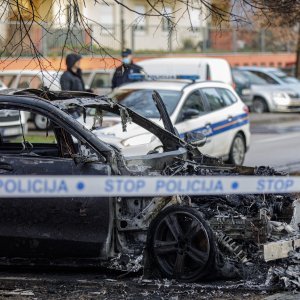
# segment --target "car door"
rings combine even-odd
[[[66,258],[84,258],[105,257],[110,223],[110,199],[106,197],[71,197],[59,198],[55,197],[55,186],[42,180],[38,184],[49,185],[48,189],[53,189],[53,197],[48,198],[41,196],[34,198],[0,198],[0,257],[49,258],[55,259]],[[73,141],[76,137],[71,137],[61,123],[55,130],[57,139],[52,134],[35,136],[31,139],[25,136],[26,143],[21,143],[17,141],[1,142],[0,147],[0,175],[15,175],[14,184],[17,184],[19,189],[28,189],[28,186],[21,186],[17,176],[33,175],[37,178],[44,175],[109,175],[111,171],[110,166],[99,159],[94,159],[98,154],[90,148],[87,142],[79,148]],[[81,155],[82,151],[93,156],[92,162],[82,163],[73,158]]]
[[[192,132],[200,132],[204,134],[207,138],[206,144],[200,149],[203,154],[213,155],[213,150],[214,146],[213,144],[211,123],[207,115],[208,111],[208,107],[206,102],[202,95],[198,89],[197,89],[188,94],[178,114],[176,119],[175,126],[179,133],[183,139],[185,133]]]
[[[236,99],[230,96],[230,91],[224,88],[209,87],[207,88],[202,88],[201,90],[203,94],[206,98],[210,107],[210,111],[207,115],[211,121],[213,144],[214,145],[213,154],[218,157],[222,157],[227,156],[230,150],[231,144],[236,133],[236,123],[238,126],[239,118],[243,117],[243,113]]]

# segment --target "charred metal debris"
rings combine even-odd
[[[103,266],[128,272],[137,272],[143,269],[145,276],[172,278],[188,282],[200,280],[240,278],[268,286],[281,284],[285,288],[300,289],[300,201],[296,195],[284,195],[264,194],[262,195],[227,195],[190,197],[185,195],[175,195],[171,197],[145,197],[125,198],[117,197],[109,200],[110,210],[109,228],[100,260]],[[155,135],[161,140],[164,152],[135,157],[124,157],[119,150],[92,137],[83,130],[82,134],[101,155],[102,161],[110,165],[112,175],[183,176],[233,176],[254,175],[265,176],[283,176],[287,175],[268,167],[251,168],[225,165],[218,159],[204,155],[195,147],[179,138],[174,131],[166,130],[110,99],[89,94],[60,92],[55,93],[27,90],[13,94],[26,96],[34,94],[40,102],[41,98],[49,100],[53,106],[66,113],[72,108],[80,107],[84,114],[89,107],[96,109],[93,129],[97,126],[101,126],[103,118],[103,111],[115,113],[121,117],[124,132],[128,122],[135,122]],[[163,104],[155,92],[154,99],[166,129],[171,126]],[[68,123],[72,125],[73,120],[62,115]],[[64,137],[62,143],[72,139]],[[82,161],[93,163],[95,159]]]

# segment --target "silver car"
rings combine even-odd
[[[252,98],[250,102],[246,104],[252,109],[250,110],[257,113],[272,112],[295,112],[300,111],[300,82],[295,78],[286,76],[291,83],[282,84],[278,83],[271,83],[271,79],[264,78],[259,76],[254,72],[250,71],[250,69],[260,69],[253,67],[243,67],[236,69],[241,72],[244,77],[250,82],[251,86],[251,90]],[[272,68],[265,68],[268,69],[274,69]]]

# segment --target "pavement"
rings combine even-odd
[[[82,269],[80,270],[63,268],[54,270],[18,269],[0,271],[0,299],[11,299],[15,300],[24,299],[30,300],[41,299],[53,300],[66,299],[78,299],[82,300],[93,299],[129,299],[136,300],[140,299],[155,300],[171,300],[188,299],[219,300],[223,299],[234,300],[242,299],[247,300],[299,300],[300,294],[296,292],[280,292],[277,290],[268,290],[260,286],[255,286],[250,283],[246,284],[242,281],[219,282],[187,284],[165,279],[163,280],[153,280],[143,279],[140,274],[120,277],[119,275],[99,269]]]
[[[258,115],[251,115],[251,134],[252,132],[250,148],[245,159],[244,165],[251,166],[268,165],[276,168],[277,169],[289,172],[300,172],[300,114],[293,114],[290,116],[287,114],[270,114],[268,115],[263,115],[260,120]],[[299,115],[299,119],[295,117]]]
[[[250,113],[250,123],[253,124],[278,124],[288,122],[300,121],[300,113],[266,113],[262,114]]]

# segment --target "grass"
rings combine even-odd
[[[32,143],[56,143],[56,140],[54,135],[50,135],[50,133],[47,138],[46,134],[44,135],[26,135],[25,138],[26,141]],[[23,138],[22,137],[18,137],[18,138],[12,140],[12,142],[19,143],[23,142]]]

